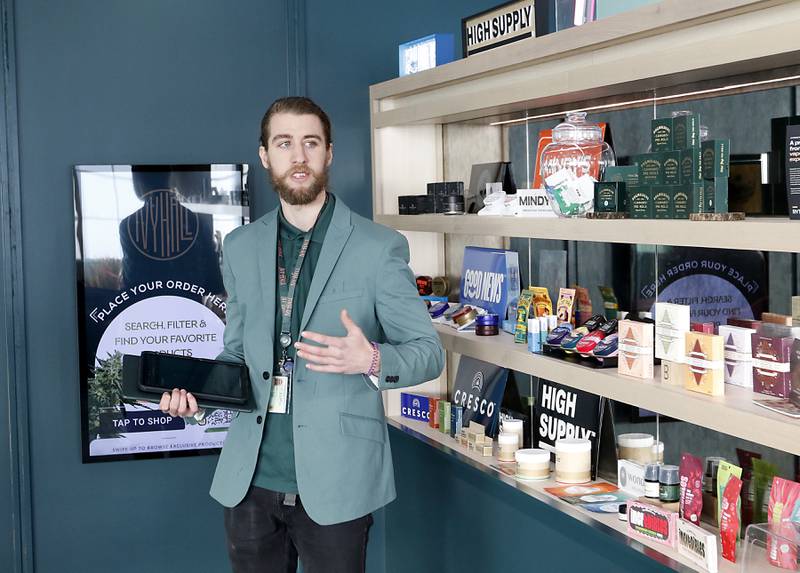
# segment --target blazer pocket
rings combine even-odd
[[[363,297],[365,292],[364,288],[335,292],[328,294],[323,294],[319,299],[319,304]]]
[[[345,413],[340,413],[340,422],[341,430],[344,435],[370,440],[379,443],[383,444],[385,440],[385,422],[374,418],[366,417]]]

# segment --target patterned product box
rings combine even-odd
[[[675,548],[677,544],[677,531],[678,513],[655,506],[632,500],[628,505],[628,523],[627,528],[628,534],[634,537],[638,536]]]
[[[684,361],[685,355],[684,339],[685,335],[690,329],[691,322],[689,306],[662,302],[656,302],[655,307],[655,357],[662,359],[680,363]]]
[[[753,370],[752,337],[757,331],[752,328],[728,325],[720,325],[718,331],[723,340],[725,353],[724,361],[725,365],[724,375],[726,383],[751,389],[753,388]]]
[[[689,390],[715,396],[724,395],[724,357],[725,353],[723,340],[721,336],[689,331],[685,336],[685,349],[686,357],[684,367],[684,387]]]
[[[652,378],[654,374],[653,345],[653,324],[627,320],[623,320],[618,323],[619,343],[618,372],[624,375],[647,379]]]
[[[762,328],[762,331],[752,335],[751,339],[753,358],[753,390],[758,393],[783,398],[789,398],[791,386],[791,353],[795,338],[791,336],[774,336],[770,334],[771,329]]]
[[[428,422],[430,427],[435,429],[439,429],[439,409],[438,407],[441,400],[438,398],[429,398],[429,418]]]

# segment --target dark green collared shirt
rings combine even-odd
[[[254,478],[253,485],[275,491],[287,493],[298,493],[296,478],[294,448],[292,426],[293,420],[291,403],[287,414],[267,414],[265,428]],[[328,194],[329,198],[320,215],[317,223],[312,231],[311,241],[297,281],[291,319],[291,334],[293,343],[299,339],[300,325],[305,308],[305,304],[326,233],[332,217],[335,200],[333,194]],[[279,220],[278,231],[282,244],[287,280],[291,275],[301,246],[308,234],[291,225],[279,209]],[[278,341],[282,324],[281,295],[276,264],[275,312],[274,323],[274,350],[275,362],[272,372],[277,372],[282,350]],[[288,349],[288,354],[294,359],[295,351],[293,346]]]

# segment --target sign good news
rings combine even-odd
[[[513,1],[462,20],[462,35],[463,53],[465,57],[520,40],[531,37],[535,35],[535,13],[533,0]]]

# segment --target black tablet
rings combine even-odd
[[[141,356],[125,355],[123,361],[122,394],[126,399],[159,403],[164,391],[170,392],[175,388],[182,388],[193,393],[199,405],[204,408],[214,408],[248,412],[254,409],[254,399],[251,392],[249,375],[246,366],[241,364],[207,359],[189,358],[152,352],[143,352]]]

